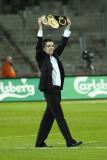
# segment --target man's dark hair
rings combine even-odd
[[[43,40],[42,44],[43,48],[44,48],[47,42],[53,42],[53,40],[48,38],[47,38]]]

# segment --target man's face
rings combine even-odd
[[[54,51],[54,43],[52,42],[46,42],[44,49],[44,51],[47,53],[45,54],[52,55]]]

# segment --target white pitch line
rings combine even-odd
[[[17,136],[10,136],[0,137],[0,139],[5,139],[18,138],[31,137],[36,137],[36,133],[35,135],[29,135]],[[53,133],[55,134],[50,134],[53,135],[58,135],[60,133]]]
[[[27,136],[28,138],[28,136],[32,137],[33,136],[37,136],[35,135],[26,135],[24,136],[10,136],[4,137],[0,137],[0,139],[5,139],[18,138],[23,138]]]
[[[83,144],[87,144],[96,143],[98,141],[91,141],[87,142],[83,142]]]
[[[24,150],[29,149],[30,150],[34,150],[39,149],[37,150],[43,149],[48,150],[49,149],[53,149],[51,150],[55,149],[53,150],[57,149],[61,150],[59,149],[107,149],[107,146],[94,146],[90,147],[92,146],[89,147],[85,146],[81,147],[83,146],[79,147],[68,147],[64,146],[60,147],[62,146],[58,147],[54,146],[52,147],[37,147],[39,148],[31,147],[33,148],[25,147],[18,147],[10,148],[12,147],[8,148],[9,147],[0,148],[1,149],[15,150]]]
[[[36,149],[47,149],[52,148],[56,149],[65,148],[69,148],[65,146],[66,147],[62,146],[56,147],[58,145],[65,145],[67,144],[63,143],[58,142],[60,143],[51,144],[50,146],[52,145],[53,147],[49,147],[45,148],[47,147],[39,148]],[[99,148],[103,149],[107,149],[107,146],[100,146],[102,147],[98,146],[91,146],[93,147],[89,146],[82,146],[80,147],[69,147],[73,149],[77,148],[75,149],[80,148],[88,148],[93,149],[91,148],[101,149]],[[28,135],[24,136],[12,136],[4,137],[0,137],[0,139],[5,139],[18,138],[31,137],[35,137],[35,135]],[[85,142],[84,140],[83,144],[87,144],[100,143],[101,145],[101,142],[95,141],[87,141]],[[26,147],[17,147],[12,149],[20,149],[18,150],[23,149],[35,149],[33,146],[32,148]],[[9,149],[11,148],[6,148],[8,147],[5,148],[5,147],[3,148],[1,149]],[[54,135],[59,134],[57,133],[53,134],[51,135]]]
[[[0,137],[0,139],[4,139],[5,140],[5,139],[12,139],[13,138],[35,137],[35,135],[25,135],[25,136],[8,136],[8,137]],[[86,141],[86,142],[84,141],[83,144],[91,144],[91,143],[96,143],[96,142],[98,143],[97,141]],[[59,144],[59,145],[62,145],[66,143],[60,143],[60,142],[55,145]],[[57,135],[59,133],[51,134],[51,135]],[[99,143],[100,143],[100,142]]]
[[[89,141],[87,142],[83,142],[83,144],[89,144],[94,143],[98,143],[98,141]],[[64,144],[66,143],[62,143],[58,142],[60,143],[55,143],[55,145],[60,144],[58,145]]]

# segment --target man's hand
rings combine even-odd
[[[38,19],[38,21],[39,29],[42,30],[42,20],[40,16]]]
[[[67,22],[66,29],[69,30],[71,25],[71,22],[69,18],[67,18]]]

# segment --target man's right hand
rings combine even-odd
[[[41,17],[38,17],[38,21],[39,29],[42,29],[42,21]]]

